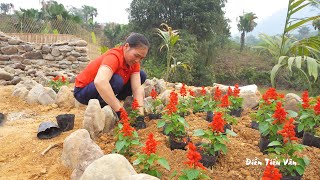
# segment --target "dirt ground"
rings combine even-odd
[[[11,97],[13,86],[0,86],[0,112],[5,114],[12,113],[22,113],[21,117],[11,121],[6,121],[4,125],[0,127],[0,179],[60,179],[70,179],[71,170],[63,166],[60,159],[62,151],[62,145],[65,138],[73,132],[81,128],[84,114],[85,107],[74,108],[70,109],[62,109],[55,106],[29,105],[25,102],[15,97]],[[237,133],[237,137],[229,137],[231,141],[227,144],[228,150],[227,155],[220,155],[217,164],[211,169],[206,170],[205,173],[213,179],[261,179],[264,169],[264,160],[268,156],[262,154],[258,149],[259,134],[257,130],[249,128],[250,120],[250,110],[245,110],[240,118],[238,118],[239,123],[233,126],[234,131]],[[180,150],[170,150],[167,144],[167,137],[160,133],[160,130],[156,128],[156,120],[149,121],[147,118],[147,128],[138,131],[141,141],[145,142],[147,136],[150,132],[154,133],[157,140],[161,142],[158,148],[158,154],[168,160],[172,171],[160,170],[163,175],[162,179],[169,179],[169,176],[175,171],[180,171],[188,166],[183,164],[186,160],[186,151]],[[54,122],[56,116],[65,113],[70,113],[75,114],[75,128],[69,132],[64,132],[59,136],[49,140],[41,140],[36,137],[38,127],[41,122],[50,120]],[[320,180],[320,149],[312,147],[307,147],[301,154],[306,155],[311,161],[302,179],[315,180]],[[190,126],[190,133],[195,129],[207,127],[204,113],[187,115],[186,119]],[[110,153],[114,147],[114,141],[112,136],[103,133],[96,141],[106,154]],[[246,158],[251,159],[257,159],[263,162],[263,166],[257,165],[246,165]],[[54,143],[59,145],[53,148],[44,155],[40,155],[46,148]],[[199,139],[192,137],[192,141],[197,142]]]

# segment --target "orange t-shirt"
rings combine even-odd
[[[115,74],[117,74],[121,76],[123,80],[123,81],[125,85],[128,81],[131,75],[132,74],[136,73],[140,73],[140,65],[141,64],[137,63],[131,66],[128,66],[125,61],[124,58],[123,46],[119,46],[121,47],[111,49],[105,53],[89,63],[87,67],[78,75],[76,76],[75,85],[76,87],[83,88],[94,80],[100,66],[106,66]]]

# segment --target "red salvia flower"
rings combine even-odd
[[[153,154],[151,153],[156,153],[156,148],[159,143],[160,142],[157,142],[154,138],[153,132],[152,134],[151,132],[148,136],[148,138],[146,142],[146,146],[143,148],[143,152],[148,155]]]
[[[195,97],[195,94],[193,90],[190,89],[188,90],[190,95],[191,96]]]
[[[58,75],[51,80],[56,81],[60,79],[60,75],[59,77]]]
[[[182,97],[186,96],[187,92],[185,86],[185,84],[183,83],[181,88],[180,91],[181,96],[184,96]]]
[[[314,111],[316,115],[320,115],[320,98],[318,98],[317,101],[316,105],[314,107]]]
[[[157,95],[157,91],[154,89],[153,88],[150,94],[150,96],[153,98],[151,99],[156,99]]]
[[[287,113],[283,107],[282,108],[282,104],[281,102],[277,102],[276,109],[272,117],[273,117],[276,119],[271,123],[274,124],[278,123],[283,124],[285,122]]]
[[[198,167],[204,170],[206,169],[203,165],[203,164],[198,161],[201,160],[201,156],[199,152],[197,152],[196,147],[193,143],[189,142],[188,144],[189,150],[187,154],[188,161],[184,163],[187,164],[192,168],[196,168]]]
[[[235,84],[234,86],[233,95],[234,97],[238,97],[240,92],[240,90],[238,84]]]
[[[278,169],[277,168],[276,169],[274,165],[270,165],[270,162],[266,167],[263,175],[262,180],[279,180],[283,177],[282,176]]]
[[[283,94],[279,94],[277,93],[275,88],[269,88],[266,92],[262,97],[264,101],[268,104],[272,103],[269,101],[271,100],[275,100],[284,98],[284,95]]]
[[[129,118],[127,113],[123,107],[121,107],[119,111],[120,111],[120,122],[122,123],[127,121],[128,123],[129,119]]]
[[[221,117],[223,116],[222,112],[217,112],[213,118],[212,122],[209,125],[210,128],[211,126],[213,133],[214,131],[219,132],[224,132],[224,126],[226,123],[224,119]]]
[[[123,125],[122,131],[124,134],[122,135],[127,136],[132,136],[132,133],[134,130],[133,126],[132,128],[129,122],[127,121],[129,120],[125,121],[124,120]]]
[[[308,91],[304,91],[302,95],[302,100],[303,102],[302,107],[305,109],[309,107],[310,107],[309,100],[309,98]]]
[[[200,87],[202,88],[201,91],[202,96],[205,96],[206,95],[206,91],[204,86]]]
[[[229,85],[227,93],[228,96],[232,96],[233,94],[233,93],[232,89]]]
[[[132,103],[132,110],[138,110],[139,108],[140,107],[138,102],[136,98],[135,97]]]
[[[66,79],[63,75],[62,78],[62,80],[60,81],[65,82],[66,80]]]
[[[221,92],[218,86],[217,86],[215,90],[214,96],[214,100],[217,101],[219,101],[221,97]]]
[[[227,93],[226,95],[223,96],[221,100],[221,104],[218,106],[223,107],[228,107],[230,104]]]
[[[173,90],[170,94],[169,104],[166,106],[167,111],[168,109],[167,113],[170,115],[176,112],[177,111],[177,107],[176,107],[178,103],[178,97],[177,92],[176,94]]]
[[[294,130],[295,126],[293,125],[294,119],[292,118],[290,118],[285,124],[282,130],[278,131],[277,133],[282,135],[283,137],[284,144],[285,143],[287,143],[289,139],[290,141],[293,140],[298,140],[297,136],[296,138],[295,136],[295,132]]]

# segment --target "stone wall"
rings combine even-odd
[[[11,37],[1,32],[0,33],[0,84],[5,85],[18,83],[23,78],[31,78],[42,84],[57,75],[63,75],[67,77],[69,81],[73,81],[76,74],[88,64],[89,60],[87,53],[87,42],[80,39],[73,39],[69,41],[57,42],[53,44],[37,44],[23,41],[15,37]]]

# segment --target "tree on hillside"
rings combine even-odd
[[[299,38],[302,39],[308,37],[308,36],[310,32],[310,28],[306,26],[301,26],[303,27],[300,27],[298,31],[299,35]]]
[[[190,33],[196,35],[198,39],[204,39],[209,37],[213,34],[219,35],[222,34],[230,34],[228,27],[227,19],[224,18],[224,12],[222,8],[226,5],[225,4],[226,0],[169,0],[133,0],[130,6],[129,13],[129,21],[134,27],[136,31],[141,31],[151,30],[156,27],[158,27],[160,23],[165,23],[174,25],[178,29],[185,29]]]
[[[124,37],[125,36],[129,33],[128,30],[128,25],[124,25],[115,23],[107,23],[104,28],[104,35],[108,38],[109,42],[108,43],[108,47],[112,48],[123,41]]]
[[[93,23],[93,18],[97,16],[98,14],[97,9],[91,6],[83,5],[82,8],[85,20],[85,23],[88,24]]]
[[[239,20],[237,25],[238,29],[241,33],[241,37],[240,42],[241,44],[240,49],[240,53],[243,50],[245,42],[245,33],[251,32],[255,28],[257,24],[254,20],[257,19],[257,16],[252,12],[248,13],[245,13],[241,16],[239,16]]]
[[[6,15],[9,11],[10,13],[11,8],[13,10],[14,9],[14,5],[11,3],[1,3],[0,6],[0,12],[1,14],[5,14]]]

